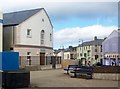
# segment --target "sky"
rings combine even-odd
[[[58,49],[62,47],[66,48],[69,46],[78,46],[82,41],[83,39],[83,42],[91,40],[93,40],[94,36],[96,36],[101,39],[106,37],[114,30],[118,28],[118,0],[100,0],[102,1],[94,0],[89,0],[89,3],[88,0],[54,0],[0,0],[0,3],[2,7],[3,12],[11,12],[29,9],[42,8],[40,7],[45,8],[50,18],[54,28],[54,41],[53,45],[54,49]]]

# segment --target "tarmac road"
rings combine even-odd
[[[72,78],[68,75],[64,74],[64,70],[62,69],[55,69],[53,70],[48,70],[36,71],[32,71],[30,72],[31,80],[30,78],[31,82],[31,87],[118,87],[118,81],[104,80],[87,79],[76,78]]]

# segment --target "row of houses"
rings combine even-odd
[[[106,38],[102,39],[98,39],[96,35],[94,38],[95,39],[90,41],[84,42],[83,42],[76,47],[68,46],[70,47],[65,49],[59,50],[59,51],[58,55],[62,52],[64,54],[60,56],[64,56],[64,59],[69,60],[77,60],[82,61],[80,62],[84,65],[90,64],[91,65],[98,63],[105,65],[113,65],[113,63],[117,65],[119,65],[120,61],[119,45],[120,40],[119,36],[120,38],[120,34],[119,31],[115,30]],[[56,53],[55,51],[54,53]]]
[[[20,58],[20,65],[24,67],[24,66],[29,65],[41,65],[50,64],[51,62],[50,60],[51,56],[58,56],[58,57],[60,60],[59,56],[61,56],[61,59],[69,59],[76,60],[74,59],[80,60],[83,64],[87,64],[89,62],[90,64],[94,64],[98,62],[100,62],[104,64],[112,64],[110,58],[109,59],[109,63],[106,57],[115,57],[119,57],[118,48],[114,49],[114,47],[118,47],[119,39],[115,40],[114,40],[114,35],[118,34],[119,32],[115,30],[111,35],[107,37],[107,39],[99,39],[98,39],[95,35],[94,40],[85,42],[83,42],[76,47],[69,46],[69,48],[65,49],[63,49],[55,50],[53,54],[53,26],[47,13],[44,8],[38,8],[40,9],[36,9],[20,11],[8,13],[4,13],[3,16],[3,47],[0,47],[4,49],[1,51],[10,51],[19,52]],[[117,59],[115,59],[115,63],[119,64],[119,58]],[[118,50],[113,52],[114,53],[108,53],[112,50]],[[110,51],[106,52],[107,48],[111,50]],[[106,48],[105,45],[108,45]],[[111,49],[111,45],[113,48]],[[107,40],[109,39],[110,42]],[[113,42],[111,41],[110,40],[113,40]],[[110,43],[110,45],[109,47],[109,43]],[[104,57],[104,61],[103,59]]]
[[[64,57],[64,59],[73,60],[77,60],[75,59],[79,60],[84,64],[86,64],[88,61],[92,63],[90,64],[93,64],[97,62],[100,62],[100,60],[102,57],[102,41],[103,43],[104,39],[98,39],[96,35],[93,40],[85,42],[83,42],[76,47],[68,46],[70,47],[59,51],[58,55],[59,54],[63,51]],[[56,56],[57,54],[55,50]]]

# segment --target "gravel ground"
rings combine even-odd
[[[87,79],[76,78],[72,78],[68,75],[64,74],[64,70],[62,69],[56,69],[54,70],[49,70],[35,71],[31,71],[30,76],[31,74],[31,87],[118,87],[118,81],[104,80]]]

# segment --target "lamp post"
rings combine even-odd
[[[82,48],[82,56],[81,59],[79,59],[79,65],[82,65],[82,57],[83,57],[83,40],[79,39],[79,44],[81,42],[81,46],[80,46]],[[81,46],[82,46],[82,47]],[[81,55],[80,56],[81,56]]]
[[[61,59],[64,60],[64,46],[59,47],[61,48]]]

